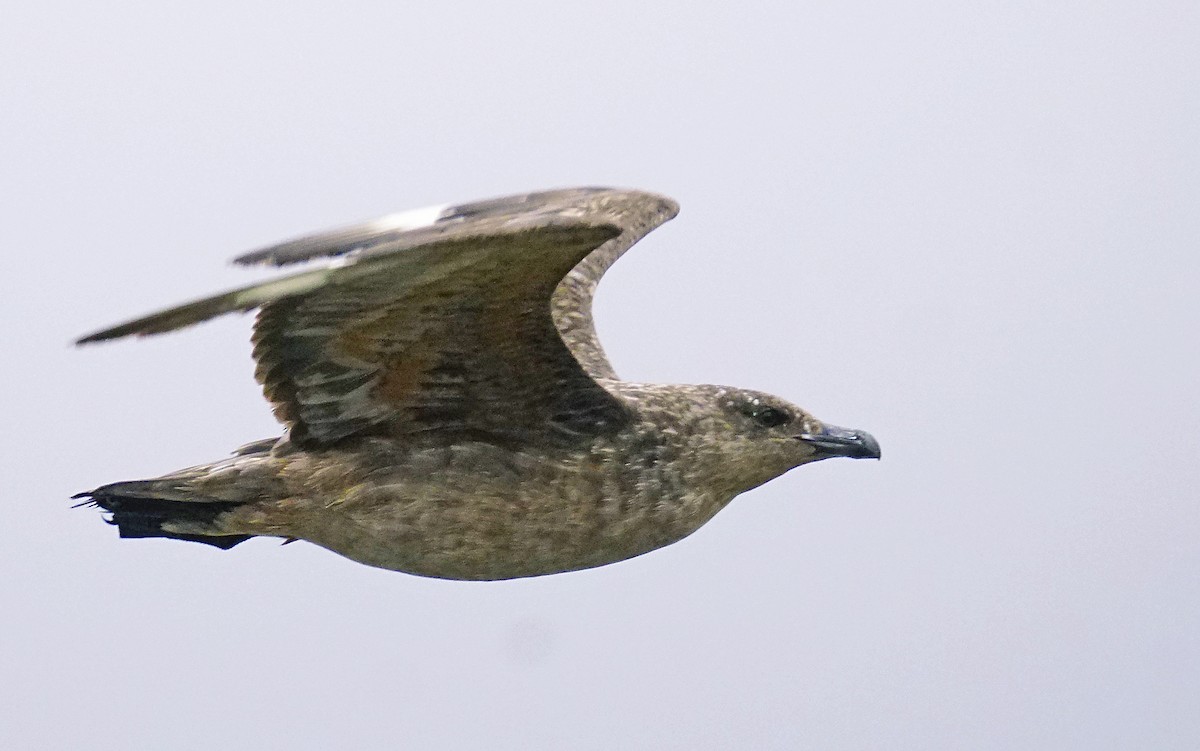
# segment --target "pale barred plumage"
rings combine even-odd
[[[638,191],[583,188],[543,192],[407,213],[293,241],[240,257],[238,263],[288,264],[326,258],[323,266],[176,307],[84,337],[79,343],[169,331],[231,311],[260,309],[254,334],[257,375],[287,432],[282,438],[249,444],[229,459],[150,480],[114,483],[82,495],[111,513],[123,536],[173,537],[227,547],[256,534],[305,539],[370,565],[438,577],[493,580],[598,566],[666,545],[694,531],[736,495],[799,465],[830,456],[879,457],[878,445],[868,434],[823,425],[796,407],[769,395],[718,386],[665,386],[619,382],[595,336],[590,306],[599,278],[630,246],[679,210],[671,199]]]

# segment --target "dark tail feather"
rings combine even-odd
[[[120,538],[168,538],[202,543],[223,549],[228,549],[248,539],[252,535],[214,535],[179,533],[163,530],[163,523],[213,524],[218,516],[241,505],[236,502],[209,502],[201,501],[189,502],[130,496],[107,490],[125,483],[120,483],[72,496],[76,499],[86,499],[80,505],[94,505],[112,514],[106,522],[118,526]]]

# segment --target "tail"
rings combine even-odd
[[[109,523],[117,526],[120,538],[168,538],[202,543],[227,550],[253,536],[244,534],[226,535],[216,533],[218,517],[242,505],[235,501],[177,500],[162,497],[172,495],[171,489],[158,480],[116,482],[72,497],[83,500],[79,505],[92,505],[110,513]]]

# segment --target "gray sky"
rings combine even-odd
[[[1200,427],[1197,290],[1200,285],[1200,6],[1193,2],[838,3],[713,4],[405,3],[24,3],[0,27],[3,285],[6,536],[0,550],[0,744],[7,748],[346,748],[1193,749],[1200,746]],[[169,337],[72,350],[69,340],[103,325],[263,276],[226,266],[225,259],[268,242],[396,210],[578,183],[642,187],[676,197],[683,211],[613,268],[597,299],[599,328],[619,373],[634,380],[725,383],[777,392],[833,422],[872,430],[885,449],[882,463],[831,461],[801,469],[740,498],[692,538],[642,558],[587,572],[489,585],[434,581],[369,569],[308,545],[256,540],[228,552],[168,541],[120,541],[93,511],[68,509],[71,493],[209,460],[278,430],[251,376],[248,317],[231,317]]]

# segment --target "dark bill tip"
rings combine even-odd
[[[840,457],[881,459],[881,449],[875,438],[865,431],[848,429],[827,424],[821,432],[814,434],[802,434],[794,437],[812,446],[825,457]]]

